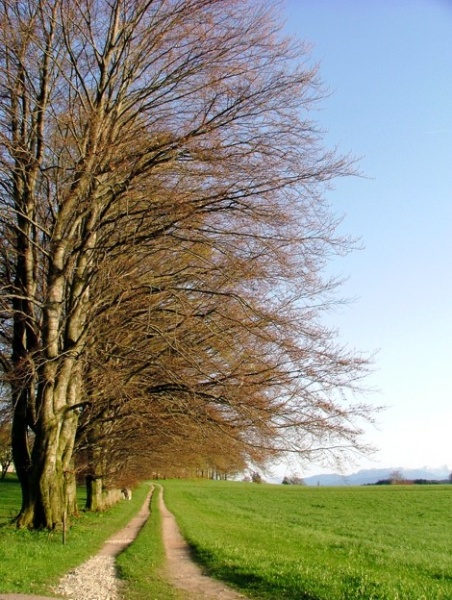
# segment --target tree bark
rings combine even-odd
[[[49,423],[42,423],[38,431],[37,431],[29,468],[21,481],[23,493],[23,501],[21,510],[17,518],[17,526],[22,527],[27,527],[35,529],[46,528],[52,530],[61,525],[66,509],[68,516],[72,516],[76,511],[73,490],[68,490],[66,479],[68,473],[70,474],[70,464],[62,457],[72,454],[68,451],[73,445],[78,421],[70,414],[61,422],[56,419]]]
[[[76,512],[74,486],[72,475],[73,471],[73,450],[78,420],[78,413],[72,406],[78,397],[77,393],[78,381],[77,373],[78,365],[73,364],[71,369],[65,360],[56,365],[52,365],[52,369],[45,368],[37,392],[38,419],[33,423],[34,439],[31,454],[28,448],[28,424],[26,419],[15,416],[13,427],[13,448],[15,448],[15,462],[22,488],[23,500],[21,510],[17,518],[17,526],[37,529],[44,528],[52,530],[61,525],[65,514],[70,517]],[[55,382],[53,387],[51,373]]]
[[[103,500],[102,496],[103,488],[103,479],[101,476],[89,475],[86,478],[86,488],[87,492],[86,507],[87,510],[95,512],[99,512],[103,510]]]
[[[13,415],[12,432],[12,451],[15,470],[21,487],[22,497],[22,502],[21,513],[30,501],[30,477],[31,460],[28,437],[28,429],[26,415],[26,404],[25,391],[19,391],[12,394],[13,403],[15,410]]]

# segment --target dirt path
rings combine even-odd
[[[229,588],[223,583],[204,575],[200,567],[192,561],[189,547],[183,538],[176,523],[175,518],[166,507],[163,498],[162,490],[159,497],[159,507],[162,517],[163,539],[167,557],[167,564],[166,571],[168,579],[176,588],[183,590],[187,593],[186,599],[201,600],[238,600],[246,597]]]
[[[65,576],[61,581],[57,592],[74,600],[87,600],[91,598],[98,600],[110,600],[117,597],[118,582],[114,573],[114,558],[134,540],[149,516],[149,505],[152,489],[139,512],[124,528],[108,539],[99,553]],[[175,587],[185,592],[187,600],[237,600],[245,598],[222,583],[203,574],[202,570],[193,561],[187,544],[180,533],[173,515],[165,506],[160,485],[159,508],[162,515],[162,534],[167,557],[166,573],[169,581]],[[0,600],[56,600],[53,598],[21,594],[0,594]],[[90,579],[94,580],[95,594],[86,588]]]
[[[105,542],[99,553],[65,575],[60,581],[58,586],[54,591],[59,598],[69,598],[73,600],[114,600],[118,598],[121,583],[116,576],[115,557],[132,543],[147,520],[150,513],[149,506],[154,487],[152,486],[140,510],[127,525],[112,536]],[[0,600],[56,600],[48,597],[20,594],[0,594]]]

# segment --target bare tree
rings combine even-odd
[[[335,337],[312,317],[318,313],[308,304],[300,306],[302,297],[297,287],[293,290],[295,307],[290,311],[288,290],[280,297],[268,298],[268,285],[274,281],[273,294],[280,280],[290,281],[291,268],[275,242],[269,255],[265,238],[263,251],[250,254],[245,262],[237,257],[252,238],[229,233],[228,238],[233,250],[223,243],[221,259],[212,260],[212,244],[187,229],[182,240],[180,228],[164,245],[154,243],[151,252],[142,250],[138,257],[121,254],[105,270],[110,276],[103,282],[98,278],[95,297],[102,298],[103,319],[98,320],[97,338],[88,359],[90,377],[84,377],[88,400],[80,421],[79,446],[85,450],[91,445],[100,462],[91,461],[91,483],[99,490],[115,460],[145,462],[153,472],[204,472],[230,457],[232,464],[260,461],[286,451],[308,455],[322,446],[338,450],[359,448],[354,418],[362,415],[364,408],[358,405],[342,408],[332,392],[351,387],[365,363],[332,343]],[[317,301],[327,289],[318,282],[314,293]],[[255,250],[260,246],[259,236],[254,232],[253,243]]]
[[[405,478],[400,470],[396,470],[392,471],[389,476],[389,481],[393,484],[400,484],[404,482]]]
[[[293,428],[292,448],[310,448],[311,438],[339,436],[355,447],[357,428],[346,425],[361,409],[340,406],[329,397],[358,378],[364,362],[340,351],[318,323],[316,307],[327,303],[332,284],[320,278],[324,260],[348,244],[334,235],[334,222],[321,197],[330,179],[350,172],[349,162],[322,150],[320,137],[306,113],[320,92],[315,70],[307,66],[305,49],[283,38],[272,15],[257,3],[242,0],[0,0],[0,148],[1,306],[2,365],[12,391],[14,414],[12,438],[15,465],[22,487],[23,501],[18,526],[55,528],[62,520],[65,504],[73,486],[73,452],[79,417],[94,390],[84,391],[87,347],[95,352],[96,323],[108,310],[94,290],[97,279],[108,278],[109,255],[160,252],[156,244],[182,244],[201,262],[197,249],[203,247],[207,284],[198,272],[184,288],[172,286],[172,299],[181,293],[200,305],[198,298],[214,298],[214,278],[224,279],[221,295],[235,306],[212,322],[213,336],[204,346],[204,356],[209,356],[209,369],[198,369],[208,379],[189,384],[180,373],[194,367],[173,356],[172,369],[185,384],[175,392],[175,382],[163,377],[166,401],[177,398],[184,410],[193,398],[214,403],[210,418],[245,430],[239,419],[246,418],[250,444],[266,443],[262,433]],[[245,317],[252,338],[260,323],[267,323],[263,334],[254,336],[254,348],[243,337],[237,354],[234,331]],[[272,346],[291,323],[304,342],[299,345],[285,335],[273,357]],[[158,380],[146,373],[142,385],[154,398],[159,396]],[[226,254],[236,260],[236,273],[220,273]],[[173,327],[173,335],[197,320],[193,313]],[[259,287],[260,304],[248,308],[246,300]],[[234,389],[225,400],[221,374],[226,372],[230,390]],[[272,380],[271,369],[279,373],[279,386],[264,387]],[[252,392],[253,403],[246,405],[247,392]],[[214,328],[229,322],[222,334]],[[143,334],[143,314],[138,331]]]

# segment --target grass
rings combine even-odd
[[[165,501],[175,514],[198,559],[213,575],[230,583],[250,596],[262,599],[297,600],[444,600],[452,598],[452,565],[450,559],[452,532],[449,524],[452,496],[452,486],[401,486],[350,488],[308,488],[205,481],[180,481],[165,481]],[[132,501],[120,503],[105,514],[84,513],[70,528],[67,545],[62,545],[61,534],[18,530],[10,522],[20,506],[20,493],[17,481],[10,479],[0,483],[0,593],[17,592],[51,595],[51,589],[62,575],[94,554],[108,537],[127,523],[140,508],[149,489],[146,484],[136,490]],[[184,596],[165,581],[164,554],[161,537],[161,520],[155,492],[152,502],[152,515],[134,543],[117,559],[119,572],[124,581],[124,592],[128,600],[182,600]]]
[[[161,536],[161,516],[157,507],[159,488],[157,488],[153,495],[151,503],[151,517],[147,522],[134,543],[118,556],[117,563],[120,576],[124,581],[124,591],[128,600],[182,600],[184,596],[169,585],[165,578],[164,571],[165,554]]]
[[[51,595],[51,589],[65,573],[86,560],[98,551],[105,540],[128,523],[140,508],[150,487],[144,484],[135,490],[132,501],[121,502],[105,513],[82,513],[80,517],[75,519],[67,535],[67,543],[63,546],[61,533],[50,533],[45,531],[33,532],[25,530],[19,530],[10,522],[20,507],[20,490],[16,479],[10,478],[0,482],[0,593],[25,593]],[[84,505],[84,490],[79,491],[80,506]]]
[[[220,482],[169,481],[164,484],[166,504],[173,512],[199,560],[213,575],[230,583],[257,598],[277,598],[283,600],[443,600],[452,598],[452,532],[450,521],[452,486],[402,486],[347,488],[307,488]]]

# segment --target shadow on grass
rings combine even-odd
[[[21,496],[19,483],[16,475],[8,473],[4,479],[0,479],[0,528],[10,527],[15,521],[20,510],[21,502]]]
[[[283,580],[272,580],[261,576],[246,569],[236,564],[220,564],[215,560],[215,556],[207,550],[197,548],[196,545],[190,544],[190,550],[193,560],[202,566],[210,576],[229,584],[238,590],[248,593],[252,597],[264,599],[293,600],[323,600],[323,597],[317,595],[302,589],[298,586],[290,586],[285,584]]]
[[[10,517],[4,518],[0,516],[0,530],[5,529],[13,529],[16,523],[17,519],[17,513],[15,513],[15,515]]]

